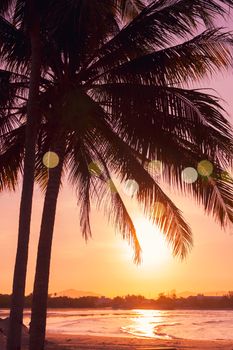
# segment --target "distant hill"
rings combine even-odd
[[[93,292],[85,291],[81,291],[73,289],[69,289],[56,293],[52,293],[51,296],[54,297],[64,297],[66,296],[70,298],[78,298],[86,296],[99,297],[101,297],[101,295]]]

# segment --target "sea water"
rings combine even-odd
[[[219,310],[215,311],[211,310],[125,310],[100,309],[48,309],[47,330],[48,333],[53,333],[83,335],[127,337],[166,339],[172,339],[177,338],[210,340],[221,339],[233,339],[233,310]],[[30,320],[30,312],[26,310],[24,317],[24,322],[28,327]],[[0,319],[9,316],[9,310],[0,310]]]

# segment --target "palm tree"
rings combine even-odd
[[[81,224],[84,235],[90,234],[89,212],[90,208],[90,193],[97,180],[102,184],[110,180],[110,171],[114,171],[124,179],[128,177],[135,178],[141,187],[137,197],[144,205],[146,211],[150,211],[154,201],[159,199],[165,203],[167,218],[159,216],[152,211],[151,215],[173,243],[174,253],[184,256],[190,241],[190,230],[182,218],[179,211],[165,195],[154,180],[141,165],[155,157],[164,161],[166,179],[172,178],[184,190],[191,189],[198,199],[204,203],[207,211],[220,216],[220,207],[223,213],[219,218],[224,226],[231,218],[231,196],[222,190],[222,183],[208,179],[208,186],[199,179],[200,189],[192,185],[187,189],[181,180],[180,171],[185,164],[197,162],[199,158],[208,156],[216,166],[216,171],[220,172],[219,159],[213,155],[213,149],[217,144],[222,161],[229,162],[228,149],[231,144],[231,136],[229,132],[229,126],[218,110],[218,103],[211,96],[188,90],[176,88],[178,84],[186,81],[189,73],[192,78],[198,78],[212,69],[229,64],[229,57],[226,47],[228,37],[214,31],[208,32],[185,44],[166,49],[171,42],[172,33],[182,37],[185,32],[191,34],[190,27],[201,14],[210,21],[212,14],[220,11],[221,7],[214,2],[196,1],[184,8],[180,0],[174,5],[166,6],[160,2],[151,5],[145,10],[130,24],[110,40],[100,41],[99,47],[90,47],[95,52],[86,52],[82,46],[82,55],[71,49],[75,42],[69,41],[65,48],[61,30],[55,30],[54,35],[64,53],[52,68],[54,76],[59,74],[59,79],[53,82],[55,88],[62,87],[72,78],[71,83],[67,88],[68,108],[74,108],[74,98],[79,101],[78,108],[82,110],[82,119],[77,121],[76,114],[70,115],[70,120],[64,122],[65,118],[61,118],[65,125],[77,122],[76,131],[80,136],[80,128],[86,136],[81,143],[84,153],[78,156],[73,171],[77,181],[86,186],[80,186],[80,201],[84,201],[81,212]],[[32,339],[37,339],[39,344],[43,344],[44,331],[49,268],[45,268],[45,278],[41,278],[43,272],[41,267],[44,262],[38,254],[37,275],[35,284],[34,315],[36,310],[35,303],[41,302],[42,317],[37,317],[41,332],[36,332],[36,316],[32,322]],[[113,198],[116,210],[113,214],[117,224],[133,236],[134,229],[118,193]],[[103,164],[105,177],[89,180],[90,174],[85,172],[87,160],[97,159]],[[54,207],[58,190],[53,187],[52,196],[47,192],[41,232],[45,229],[47,203],[52,197]],[[41,234],[40,246],[48,253],[47,265],[49,264],[52,238],[45,241]],[[50,172],[49,182],[58,185],[59,167]],[[139,97],[145,95],[143,102],[152,103],[145,108],[138,104]],[[51,219],[47,238],[52,237],[53,225],[53,214]],[[216,194],[215,206],[209,205],[211,193]],[[171,132],[172,137],[169,141],[170,146],[165,150],[166,139]],[[191,48],[193,56],[189,55],[189,66],[185,58]],[[201,136],[196,126],[204,124]],[[177,127],[181,122],[185,123],[178,134]],[[172,20],[175,14],[179,20],[175,25]],[[40,285],[43,298],[39,299],[40,295],[38,289]],[[212,124],[216,123],[220,130],[216,131]],[[87,145],[93,147],[92,152],[88,152]],[[176,148],[180,159],[173,154]],[[90,116],[90,121],[86,121],[87,111]],[[70,131],[64,140],[71,138]],[[124,222],[119,222],[119,217],[124,218]],[[139,41],[132,40],[134,34]],[[162,42],[160,34],[165,34]],[[148,124],[144,122],[149,115]],[[172,219],[174,226],[169,226]],[[199,59],[199,66],[195,65]],[[182,58],[174,60],[177,56]],[[226,57],[222,52],[223,47]],[[203,136],[208,136],[204,141]]]
[[[39,86],[41,66],[40,35],[40,20],[38,10],[38,5],[36,1],[30,0],[25,2],[19,1],[15,2],[10,0],[2,0],[0,6],[0,13],[1,15],[7,12],[9,8],[15,5],[15,17],[16,25],[20,24],[17,17],[20,13],[21,7],[26,4],[25,13],[24,24],[27,23],[27,29],[31,47],[30,82],[28,103],[27,108],[27,132],[25,146],[24,171],[22,191],[20,207],[18,233],[18,239],[17,250],[14,273],[13,288],[8,336],[7,345],[7,350],[17,350],[20,348],[21,336],[21,328],[23,313],[25,287],[28,252],[28,247],[30,228],[34,177],[35,149],[37,126],[37,120],[39,115],[37,102],[39,94]]]

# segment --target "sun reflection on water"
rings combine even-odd
[[[130,318],[131,324],[122,328],[122,331],[135,336],[136,337],[154,338],[163,339],[170,339],[170,338],[167,334],[160,331],[163,318],[164,311],[156,310],[134,310],[136,314],[134,318]]]

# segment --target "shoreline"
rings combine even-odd
[[[157,349],[184,350],[233,350],[233,340],[195,340],[179,339],[167,340],[155,339],[133,338],[126,338],[106,336],[96,336],[76,335],[48,333],[46,337],[46,343],[45,350],[153,350]],[[1,350],[5,350],[6,337],[0,334],[0,346]],[[23,343],[22,350],[27,350],[28,341],[28,337],[23,337]]]
[[[218,308],[209,308],[211,307],[203,308],[198,307],[194,308],[144,308],[139,307],[131,308],[122,308],[102,307],[63,307],[59,306],[61,307],[48,307],[47,311],[52,310],[104,310],[121,311],[119,310],[126,311],[142,310],[159,311],[233,311],[233,307],[229,308],[222,308],[224,307]],[[1,307],[0,305],[0,311],[9,311],[11,307]],[[25,307],[24,310],[28,312],[32,309],[29,307]]]
[[[47,342],[46,350],[100,350],[104,349],[109,350],[123,350],[142,349],[140,350],[152,349],[158,347],[170,347],[179,350],[184,350],[188,349],[197,350],[233,350],[233,340],[197,340],[177,339],[169,340],[153,339],[131,338],[125,338],[104,336],[92,336],[53,334],[47,334]]]

